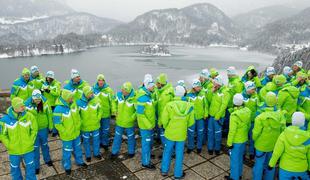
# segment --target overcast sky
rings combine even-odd
[[[310,0],[66,0],[67,4],[71,6],[74,10],[88,12],[94,14],[98,16],[111,18],[119,20],[126,22],[133,20],[137,16],[146,12],[154,9],[175,8],[181,8],[195,3],[206,2],[213,4],[225,12],[227,15],[232,16],[237,14],[246,12],[250,10],[266,6],[279,4],[294,3],[298,1],[308,2],[310,7]]]

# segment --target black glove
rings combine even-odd
[[[45,89],[45,92],[50,93],[50,90],[49,89]]]
[[[270,167],[269,164],[267,169],[270,171],[274,168],[272,167]]]
[[[231,146],[227,146],[228,149],[233,149],[234,146],[233,145]]]
[[[310,177],[310,171],[307,171],[308,176]]]

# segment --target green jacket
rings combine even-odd
[[[159,124],[164,116],[162,116],[162,113],[166,104],[171,101],[173,100],[174,96],[174,90],[171,84],[168,83],[163,87],[162,88],[157,90],[157,109],[156,107],[157,111],[158,122]]]
[[[103,111],[101,119],[102,118],[110,118],[111,116],[116,114],[116,103],[114,91],[106,84],[102,87],[99,87],[97,82],[93,87],[95,96],[99,97],[101,105],[101,107]]]
[[[187,136],[187,129],[192,126],[195,122],[194,116],[193,107],[190,102],[183,101],[178,97],[176,97],[174,101],[168,103],[165,107],[164,111],[163,112],[163,116],[166,117],[162,119],[162,125],[165,130],[164,137],[171,141],[185,141]]]
[[[257,150],[264,152],[272,152],[274,148],[274,144],[276,143],[277,139],[281,132],[285,129],[286,123],[285,119],[283,116],[282,112],[274,110],[274,107],[267,107],[264,112],[263,112],[255,118],[255,121],[253,131],[253,135],[254,145]]]
[[[3,130],[2,141],[4,145],[7,149],[8,150],[8,154],[13,155],[22,155],[33,151],[34,149],[34,145],[36,138],[38,130],[38,127],[37,122],[35,118],[31,113],[24,111],[23,113],[19,114],[18,114],[14,112],[12,107],[10,107],[7,112],[8,112],[8,115],[6,115],[0,120],[3,124]]]
[[[201,91],[197,93],[193,91],[189,92],[187,95],[188,102],[192,103],[192,104],[194,108],[195,120],[199,120],[204,119],[204,120],[208,117],[209,105],[206,96],[205,92],[202,89]]]
[[[55,105],[56,100],[59,98],[60,94],[61,87],[61,83],[59,81],[55,80],[54,79],[50,85],[48,82],[44,82],[42,86],[41,91],[43,92],[43,96],[46,97],[47,100],[50,106],[54,107]],[[49,90],[49,92],[47,92],[44,90]]]
[[[129,128],[134,126],[136,119],[136,111],[135,107],[136,99],[135,100],[136,96],[135,94],[133,89],[132,91],[128,97],[124,97],[122,93],[123,92],[118,92],[116,97],[117,103],[117,108],[116,125],[125,128]]]
[[[251,95],[249,95],[244,91],[242,94],[244,98],[244,106],[250,109],[251,111],[251,120],[254,124],[254,120],[256,116],[256,112],[258,111],[258,107],[260,106],[260,103],[261,105],[259,97],[257,93],[255,93]]]
[[[15,80],[11,89],[10,94],[11,94],[10,97],[12,99],[15,97],[19,97],[25,101],[30,97],[31,97],[32,93],[34,89],[34,86],[32,81],[30,81],[26,82],[22,76],[21,77]]]
[[[38,74],[40,75],[38,76],[35,78],[34,79],[31,75],[30,78],[30,79],[33,84],[35,89],[39,89],[40,90],[41,89],[43,84],[44,84],[44,78],[42,74]]]
[[[305,89],[301,89],[301,91],[298,102],[298,110],[304,113],[307,120],[310,121],[310,86],[306,87]],[[309,124],[310,126],[310,123]]]
[[[154,128],[155,126],[156,118],[155,109],[155,105],[152,97],[152,93],[145,88],[146,87],[141,87],[138,92],[137,99],[137,106],[136,111],[137,109],[137,115],[138,125],[140,129],[149,130]]]
[[[287,123],[291,123],[292,120],[291,119],[293,113],[297,110],[297,106],[298,98],[300,93],[298,88],[294,87],[295,86],[288,85],[281,89],[278,94],[278,99],[277,108],[283,111],[287,111],[286,116]]]
[[[91,132],[99,129],[100,127],[100,122],[102,115],[102,108],[100,104],[100,101],[98,97],[94,97],[89,100],[83,95],[81,99],[77,101],[77,104],[80,117],[81,121],[81,131],[86,132]]]
[[[255,85],[259,90],[262,86],[262,85],[259,77],[257,76],[256,76],[251,79],[249,79],[248,75],[247,75],[249,71],[251,71],[253,69],[255,70],[254,66],[249,66],[246,71],[241,80],[242,80],[243,84],[244,83],[248,81],[251,81],[255,83]]]
[[[227,109],[230,97],[230,95],[226,88],[225,87],[221,87],[220,89],[215,92],[209,92],[212,94],[211,97],[211,102],[209,108],[209,115],[215,118],[215,120],[218,120],[224,117],[225,117],[226,109]]]
[[[277,86],[274,82],[270,82],[265,85],[267,86],[265,86],[261,89],[259,93],[259,98],[260,96],[261,101],[265,102],[265,98],[267,93],[270,92],[274,92],[275,94],[279,94],[278,93],[281,88],[277,87]]]
[[[235,108],[235,110],[231,113],[230,118],[229,127],[229,131],[227,141],[227,145],[232,147],[233,143],[245,143],[248,139],[248,134],[251,124],[251,111],[249,108],[245,107],[238,107],[240,108]]]
[[[55,128],[58,130],[60,137],[61,140],[66,141],[70,141],[76,139],[80,134],[81,122],[79,112],[76,103],[69,104],[64,101],[60,96],[59,98],[56,102],[56,106],[53,115],[53,123],[55,124]]]
[[[238,76],[234,76],[236,77],[229,78],[228,85],[228,90],[230,94],[229,108],[232,108],[233,106],[233,96],[238,93],[242,93],[242,92],[244,88],[244,87],[243,83],[242,83],[240,78]]]
[[[284,132],[280,135],[277,141],[271,158],[268,166],[274,167],[276,166],[278,159],[280,168],[290,172],[303,172],[310,171],[310,137],[309,132],[302,130],[296,126],[291,126],[286,128]]]
[[[38,112],[37,110],[37,106],[33,101],[32,97],[31,97],[27,99],[25,102],[26,110],[32,114],[35,118],[37,122],[39,131],[40,130],[43,129],[48,128],[51,130],[53,127],[52,116],[52,112],[51,108],[48,103],[45,97],[42,98],[43,106],[43,110],[42,112]]]
[[[64,87],[64,89],[69,90],[74,93],[74,102],[75,102],[81,98],[82,98],[83,93],[83,89],[85,86],[89,86],[89,84],[85,81],[81,80],[78,84],[75,84],[71,79]]]

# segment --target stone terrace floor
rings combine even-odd
[[[105,152],[102,148],[103,159],[99,161],[92,159],[92,161],[87,168],[79,168],[72,162],[72,174],[69,176],[65,175],[64,171],[61,164],[62,146],[61,141],[57,138],[50,137],[49,146],[52,159],[54,163],[53,167],[49,167],[45,165],[41,157],[41,169],[40,173],[36,178],[41,179],[58,180],[63,179],[92,179],[96,180],[103,179],[127,179],[131,180],[142,179],[153,180],[164,179],[173,179],[173,166],[174,158],[172,161],[168,178],[163,178],[160,173],[161,159],[157,158],[162,152],[161,146],[155,144],[153,151],[155,158],[151,160],[156,166],[156,170],[152,171],[142,168],[140,164],[141,154],[140,138],[137,139],[137,145],[136,154],[134,158],[129,159],[126,154],[127,150],[127,144],[123,142],[120,155],[117,160],[112,161],[108,159],[110,152]],[[225,148],[220,156],[209,156],[205,145],[202,152],[199,156],[195,151],[188,155],[185,148],[183,169],[185,170],[186,174],[185,179],[191,180],[210,179],[219,180],[224,179],[224,176],[229,174],[229,157]],[[11,179],[10,174],[10,164],[6,150],[1,143],[0,146],[0,160],[1,164],[0,171],[0,179],[2,180]],[[246,158],[244,166],[243,179],[248,180],[252,179],[251,176],[252,162],[249,162]],[[22,172],[24,175],[24,165],[22,165]]]

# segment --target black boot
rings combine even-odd
[[[202,150],[203,149],[197,149],[197,154],[201,154]]]
[[[216,156],[220,155],[220,151],[215,151],[215,154]]]
[[[46,164],[50,167],[53,166],[53,162],[52,161],[48,161]]]
[[[132,158],[136,155],[134,154],[128,154],[129,159],[130,158]]]
[[[213,155],[213,150],[208,150],[208,154],[211,155]]]
[[[110,157],[111,160],[113,160],[117,159],[118,155],[116,154],[111,154]]]
[[[102,158],[103,157],[99,154],[100,155],[94,156],[97,160],[101,160]]]
[[[194,149],[187,149],[187,154],[190,154],[193,150]]]
[[[35,172],[35,174],[39,174],[40,173],[40,169],[36,169]]]
[[[157,168],[151,163],[148,165],[143,165],[141,166],[150,170],[155,170]]]
[[[86,168],[89,166],[85,163],[80,164],[77,166],[81,167]]]
[[[255,155],[251,155],[253,154],[249,155],[250,160],[254,160],[255,159]]]
[[[86,160],[87,162],[91,162],[91,157],[87,157]]]
[[[67,175],[71,175],[71,169],[67,169],[69,170],[65,170],[66,174]]]

